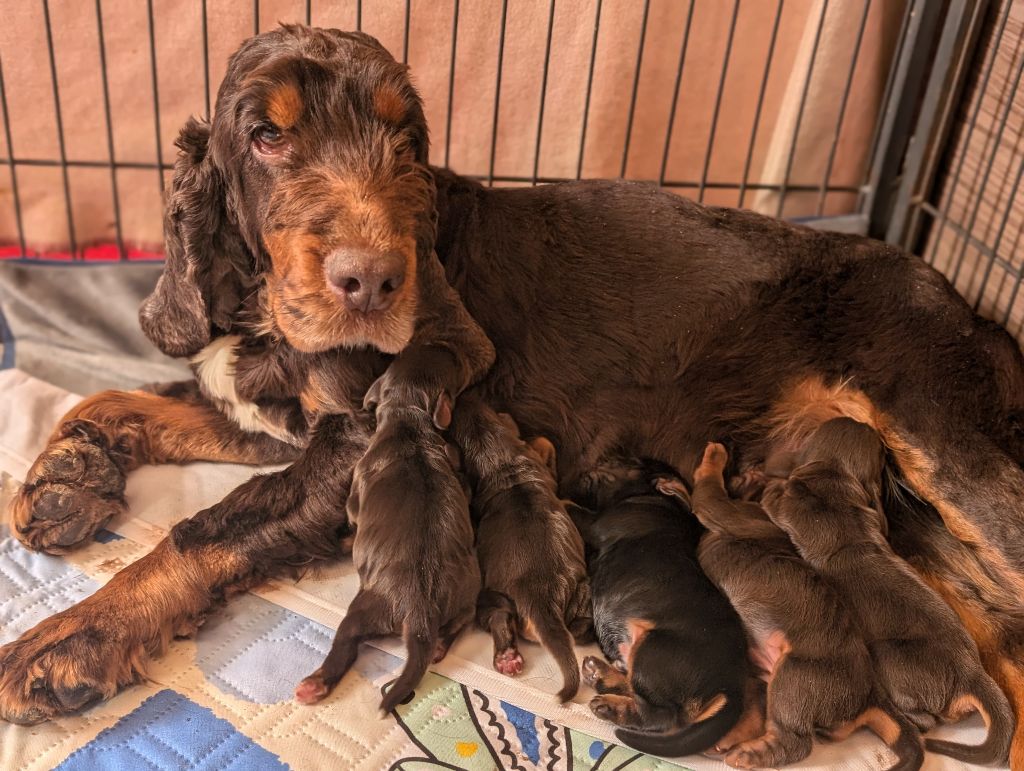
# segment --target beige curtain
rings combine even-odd
[[[539,119],[550,0],[508,0],[500,85],[497,92],[501,0],[462,0],[459,8],[453,89],[449,100],[454,0],[411,0],[408,57],[412,75],[425,100],[431,130],[433,162],[501,184],[530,184],[535,175],[541,179],[620,176],[671,183],[678,193],[725,206],[742,205],[792,217],[847,213],[854,208],[904,7],[902,0],[801,0],[773,0],[687,0],[650,0],[643,30],[644,0],[602,0],[592,81],[590,65],[598,0],[557,0],[554,7],[547,86]],[[157,170],[130,165],[173,162],[173,136],[188,115],[205,111],[201,3],[196,0],[152,0],[159,121],[155,117],[146,3],[139,0],[102,0],[102,19],[121,230],[126,244],[138,250],[160,250],[160,193]],[[96,8],[83,0],[50,0],[49,8],[70,198],[66,203],[60,165],[16,165],[24,233],[29,249],[44,253],[68,251],[68,208],[78,249],[116,240],[108,145]],[[6,2],[0,42],[11,138],[16,159],[54,162],[61,157],[42,1]],[[231,51],[254,30],[253,1],[207,0],[209,80],[214,93]],[[401,59],[405,26],[405,0],[362,0],[361,25]],[[317,25],[355,28],[358,3],[312,0],[312,22]],[[264,0],[258,4],[260,29],[305,18],[306,3],[293,0]],[[18,242],[10,173],[0,167],[0,246]],[[684,34],[690,29],[673,118],[672,106]],[[779,25],[769,67],[768,52],[776,17]],[[637,57],[641,33],[645,43],[637,79]],[[0,135],[0,156],[11,156],[5,139]],[[637,87],[631,127],[629,120],[635,80]],[[590,79],[589,111],[583,110]],[[585,113],[586,136],[579,161]],[[445,129],[450,106],[451,133]]]

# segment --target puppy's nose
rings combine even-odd
[[[325,262],[326,278],[331,289],[348,309],[364,313],[385,310],[391,305],[405,280],[405,260],[403,254],[396,252],[382,252],[360,249],[342,249],[331,254]]]

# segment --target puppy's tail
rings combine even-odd
[[[862,716],[860,722],[882,739],[897,756],[897,762],[887,771],[917,771],[924,763],[924,749],[919,730],[904,715],[889,703],[884,702],[881,706],[868,709]]]
[[[404,668],[389,690],[383,696],[380,707],[385,714],[391,712],[412,693],[426,672],[437,644],[439,625],[436,620],[427,618],[425,614],[415,614],[403,623],[403,638],[407,651],[407,660]]]
[[[578,691],[580,682],[580,670],[574,647],[574,640],[566,625],[565,621],[556,608],[545,605],[531,607],[525,615],[534,628],[539,641],[555,659],[563,676],[563,687],[558,693],[559,700],[563,703],[572,699]]]
[[[614,735],[630,748],[649,754],[668,757],[678,757],[702,752],[714,746],[739,720],[743,711],[743,700],[738,697],[730,697],[722,708],[705,720],[662,733],[650,733],[617,728]]]
[[[1001,764],[1007,762],[1016,721],[1008,700],[993,679],[982,670],[967,694],[957,697],[950,706],[950,712],[957,714],[974,707],[982,716],[987,728],[987,737],[981,744],[972,746],[938,739],[927,739],[925,745],[928,750],[968,763],[983,765]]]

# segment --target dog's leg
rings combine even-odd
[[[62,553],[93,536],[109,519],[125,509],[125,474],[144,463],[177,463],[200,460],[246,463],[276,463],[294,459],[297,449],[266,434],[245,432],[199,395],[194,383],[185,383],[163,395],[141,391],[107,391],[85,399],[64,416],[49,439],[48,445],[27,473],[25,484],[9,506],[13,532],[26,547],[51,553]]]
[[[300,682],[295,691],[296,700],[303,704],[315,704],[328,695],[356,661],[359,645],[365,640],[394,632],[393,620],[389,618],[390,610],[387,604],[371,593],[360,591],[353,600],[335,635],[331,648],[320,667]]]
[[[364,451],[369,437],[363,427],[349,418],[339,417],[323,420],[304,455],[292,466],[280,472],[254,477],[231,493],[224,501],[178,524],[154,551],[121,571],[89,598],[46,620],[0,650],[0,718],[18,723],[33,723],[76,710],[93,701],[111,696],[120,688],[141,678],[146,658],[158,654],[173,635],[196,627],[215,603],[233,592],[248,588],[304,560],[333,556],[347,527],[344,502],[351,482],[351,469]]]
[[[517,646],[517,638],[516,609],[511,600],[503,594],[485,588],[480,594],[477,603],[477,622],[480,627],[491,634],[494,645],[493,665],[496,671],[514,677],[522,672],[524,662]]]

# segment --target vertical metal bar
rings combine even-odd
[[[539,168],[547,84],[548,79],[555,8],[555,0],[550,0],[545,49],[545,55],[543,69],[537,129],[535,143],[535,149],[531,183],[533,185],[537,184]]]
[[[688,45],[689,37],[696,0],[690,0],[684,31],[669,116],[659,175],[659,185],[664,185],[672,138],[680,88]]]
[[[602,4],[602,0],[597,0],[595,11],[593,36],[583,114],[579,151],[577,161],[576,178],[581,179],[584,156],[584,151],[588,126],[589,112],[598,41]]]
[[[210,84],[209,61],[208,34],[207,0],[202,0],[202,39],[203,61],[204,90],[205,104],[205,116],[208,121],[211,117],[211,101]]]
[[[116,239],[119,257],[123,260],[127,258],[124,246],[119,201],[119,191],[117,179],[115,153],[106,58],[105,40],[102,15],[101,0],[96,0],[95,4],[103,94],[109,165],[112,192]]]
[[[362,0],[357,0],[356,5],[356,30],[362,32]]]
[[[253,0],[253,35],[258,35],[260,30],[260,4],[259,0]]]
[[[507,0],[502,0],[502,7],[500,21],[499,43],[496,70],[496,81],[492,125],[492,131],[488,171],[488,187],[493,186],[500,103],[501,85],[507,14]]]
[[[409,44],[411,17],[411,0],[405,0],[404,24],[403,39],[403,46],[402,61],[404,65],[408,63]]]
[[[2,113],[8,158],[7,163],[9,167],[16,225],[18,234],[20,252],[22,258],[28,257],[22,219],[21,202],[17,177],[17,170],[14,160],[15,156],[13,147],[2,62],[0,58],[0,106]]]
[[[963,149],[958,160],[951,182],[947,184],[944,206],[939,207],[944,215],[935,233],[929,236],[932,241],[932,246],[926,259],[929,264],[933,264],[936,257],[939,243],[949,217],[949,209],[952,204],[954,192],[958,188],[966,157],[988,86],[997,56],[999,45],[1003,37],[1012,3],[1007,1],[997,29],[993,35],[988,59],[977,91],[977,100],[973,106],[962,144]]]
[[[783,11],[784,0],[778,0],[777,8],[772,30],[759,92],[742,178],[739,190],[739,196],[738,207],[743,207],[757,135],[777,39],[778,32]]]
[[[781,187],[779,191],[779,198],[775,216],[780,219],[782,216],[791,175],[798,138],[806,105],[807,98],[819,47],[820,39],[828,7],[828,0],[822,0],[822,8],[816,30],[811,54],[798,108],[797,116],[786,162],[786,166]]]
[[[305,5],[305,23],[307,26],[311,26],[312,10],[312,0],[306,0]]]
[[[78,250],[76,241],[69,181],[58,81],[55,60],[55,52],[52,37],[52,32],[48,0],[43,0],[43,6],[53,98],[54,102],[56,126],[64,194],[66,215],[69,237],[69,244],[72,259],[76,259]]]
[[[924,0],[909,0],[901,26],[899,52],[892,65],[874,136],[868,169],[863,182],[859,211],[868,221],[868,235],[875,238],[884,237],[893,213],[892,208],[904,157],[927,81],[927,73],[933,63],[934,46],[941,34],[941,22],[947,4]]]
[[[160,192],[164,193],[164,177],[162,167],[163,159],[161,133],[160,112],[155,40],[154,18],[152,0],[147,0],[147,12],[151,73],[151,79],[153,99],[157,172]]]
[[[1024,56],[1022,56],[1016,70],[1010,91],[1012,96],[1004,100],[1005,105],[1000,118],[999,127],[994,140],[992,150],[985,167],[980,186],[977,188],[977,192],[969,221],[965,228],[965,234],[973,234],[974,228],[991,172],[998,154],[1011,110],[1014,105],[1019,86],[1024,70]],[[950,277],[950,281],[955,287],[965,258],[969,240],[965,237],[962,242],[954,270]]]
[[[627,122],[627,125],[619,177],[625,177],[626,173],[638,91],[640,76],[641,72],[650,4],[650,0],[645,0],[643,8],[635,70]]]
[[[977,312],[984,294],[1004,236],[1011,212],[1014,208],[1014,203],[1024,177],[1024,155],[1022,155],[1014,181],[1000,223],[989,260],[986,266],[980,286],[978,296],[974,304],[974,310]],[[1016,295],[1016,291],[1021,279],[1018,278],[1009,307],[1011,308]]]
[[[703,202],[705,189],[707,184],[707,177],[710,166],[717,127],[734,37],[739,10],[740,0],[735,0],[724,55],[722,69],[715,102],[706,153],[703,165],[698,192],[698,201]]]
[[[840,104],[835,130],[828,157],[825,170],[820,189],[817,211],[817,216],[823,216],[827,193],[836,153],[844,121],[845,114],[855,75],[861,47],[871,6],[871,0],[865,0],[864,9],[855,42],[849,70]]]
[[[456,64],[457,38],[459,11],[459,0],[454,0],[452,24],[452,34],[448,91],[448,98],[446,120],[446,127],[444,157],[444,167],[449,168],[451,133],[453,106],[454,87]]]
[[[890,221],[885,234],[886,241],[914,251],[923,211],[921,204],[931,188],[940,157],[946,145],[954,114],[961,102],[961,95],[975,50],[975,43],[983,26],[989,0],[952,0],[949,5],[919,113],[906,153]]]

